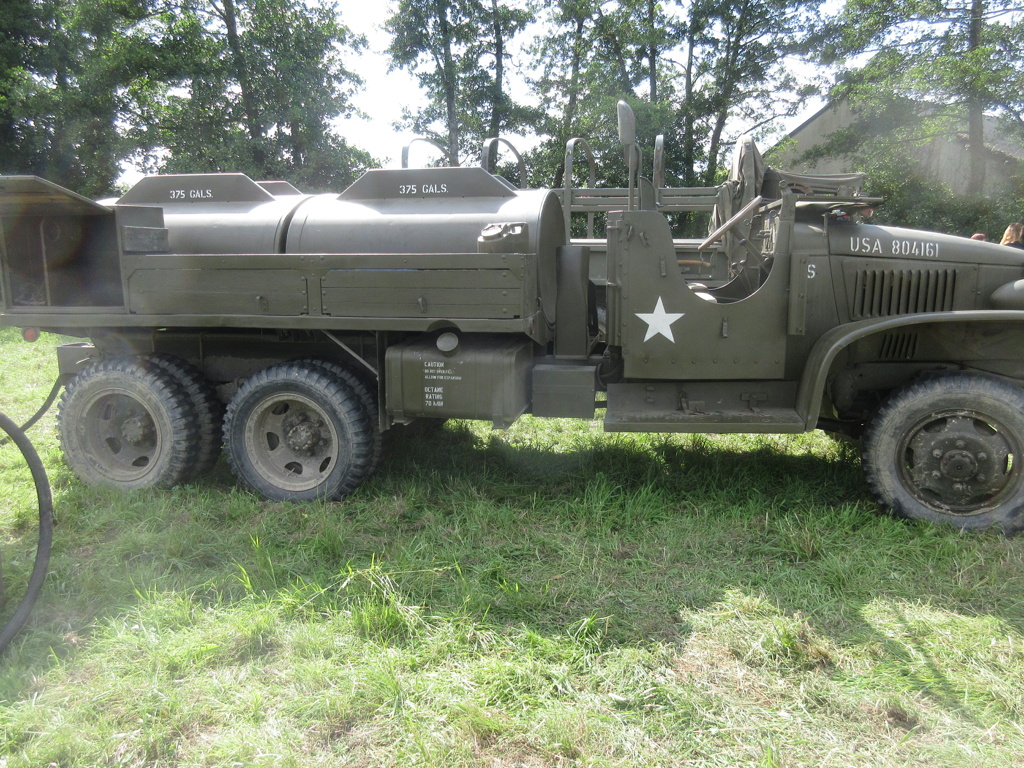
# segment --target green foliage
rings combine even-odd
[[[344,186],[374,162],[366,153],[350,146],[331,128],[332,121],[351,112],[350,97],[361,80],[343,64],[343,56],[360,50],[364,43],[339,22],[334,4],[276,0],[225,0],[216,4],[188,0],[77,0],[73,4],[48,0],[17,0],[3,11],[4,38],[0,54],[0,172],[36,174],[92,197],[109,195],[124,163],[130,160],[154,171],[244,171],[257,178],[283,178],[313,190]]]
[[[979,198],[986,190],[985,116],[994,112],[1005,117],[1019,136],[1024,136],[1024,75],[1020,65],[1024,52],[1024,21],[1016,4],[1007,0],[945,0],[931,3],[848,0],[841,11],[820,29],[820,58],[825,64],[842,63],[859,54],[870,54],[870,59],[846,72],[833,92],[833,99],[848,98],[867,110],[874,104],[905,100],[917,105],[917,120],[903,123],[900,135],[894,145],[910,136],[917,142],[939,136],[967,135],[969,156],[967,194]]]
[[[533,184],[556,186],[563,185],[563,154],[568,140],[579,135],[588,139],[597,159],[597,185],[625,186],[625,168],[614,132],[615,101],[625,98],[638,114],[638,135],[646,142],[643,175],[652,176],[653,137],[664,135],[664,172],[668,186],[700,186],[720,183],[723,161],[736,134],[736,122],[762,136],[781,117],[797,110],[802,89],[790,63],[801,53],[801,34],[807,21],[816,14],[819,2],[704,2],[670,7],[647,0],[601,3],[588,0],[568,0],[550,5],[543,19],[546,29],[530,49],[538,73],[530,82],[543,108],[544,117],[537,130],[542,140],[529,156]],[[707,230],[704,217],[681,216],[676,231],[690,237]],[[573,174],[576,186],[586,183],[586,166],[580,159]]]
[[[345,66],[344,55],[359,52],[366,44],[338,21],[338,8],[331,3],[306,4],[288,0],[228,0],[221,4],[187,3],[178,14],[165,16],[162,38],[173,48],[173,64],[169,64],[167,87],[146,102],[149,119],[139,127],[139,142],[150,154],[150,163],[163,172],[242,171],[258,179],[286,179],[305,191],[324,191],[344,187],[374,163],[366,153],[352,147],[331,128],[331,121],[351,113],[350,98],[361,79]]]
[[[531,17],[529,10],[521,4],[500,3],[495,0],[400,0],[385,25],[393,38],[388,50],[393,68],[403,68],[415,73],[429,100],[427,106],[414,114],[406,110],[403,122],[425,137],[435,140],[447,150],[447,163],[458,165],[461,157],[478,155],[484,139],[515,131],[534,119],[535,112],[514,103],[508,92],[506,69],[511,61],[511,41],[525,28]]]
[[[968,236],[978,232],[985,234],[989,240],[999,241],[1007,223],[1020,219],[1024,198],[996,198],[955,195],[940,183],[929,178],[921,171],[909,171],[910,161],[900,169],[893,162],[870,167],[867,194],[884,197],[887,202],[876,210],[876,219],[883,223]]]
[[[44,0],[29,3],[15,3],[8,18],[5,4],[4,22],[13,28],[4,48],[0,74],[0,153],[0,172],[37,174],[86,194],[97,195],[107,193],[119,172],[119,161],[131,150],[120,135],[120,125],[133,115],[125,88],[135,78],[146,77],[139,67],[154,56],[155,45],[143,27],[149,11],[146,1],[112,2],[105,0],[81,0],[73,4]]]
[[[1011,177],[1010,191],[986,195],[956,194],[922,164],[931,142],[941,146],[944,137],[962,135],[965,124],[962,111],[952,108],[922,107],[921,103],[882,91],[851,97],[851,115],[848,123],[801,156],[801,160],[812,163],[826,157],[843,157],[851,169],[867,173],[866,195],[883,197],[887,202],[876,211],[877,222],[969,236],[980,231],[997,242],[1008,222],[1018,220],[1024,199],[1024,176]],[[848,84],[861,83],[862,74],[851,78]]]

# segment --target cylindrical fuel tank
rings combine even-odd
[[[116,203],[124,205],[156,205],[162,207],[171,251],[182,253],[440,253],[474,253],[492,246],[478,243],[488,224],[524,223],[526,229],[514,244],[518,252],[543,253],[543,261],[553,261],[555,250],[565,239],[555,231],[563,225],[559,200],[550,190],[518,190],[479,167],[369,171],[341,194],[303,195],[287,186],[283,195],[273,183],[257,183],[242,174],[191,174],[145,177]]]
[[[525,224],[529,252],[553,251],[562,241],[553,230],[562,225],[560,205],[555,195],[547,190],[516,190],[480,167],[369,171],[339,196],[322,195],[304,202],[293,217],[288,232],[287,251],[298,253],[468,253],[478,251],[478,238],[488,224],[519,222]]]
[[[142,179],[116,203],[123,205],[149,205],[162,207],[170,251],[178,253],[253,254],[280,253],[284,251],[288,220],[295,208],[310,197],[281,182],[256,183],[243,174],[190,174],[154,176]]]
[[[289,253],[388,253],[433,254],[486,252],[535,254],[543,309],[548,319],[554,321],[556,289],[556,249],[564,243],[564,227],[560,202],[550,190],[518,190],[479,167],[402,170],[377,170],[368,172],[338,196],[320,195],[301,202],[290,221],[285,249]]]
[[[123,205],[150,205],[162,207],[170,252],[217,254],[403,254],[524,253],[534,255],[542,309],[549,322],[555,322],[556,249],[564,243],[564,227],[560,201],[550,190],[518,190],[480,167],[401,170],[374,170],[366,173],[341,194],[303,195],[280,182],[258,183],[241,174],[202,174],[154,176],[142,180],[117,202]]]

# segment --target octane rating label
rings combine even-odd
[[[444,386],[424,386],[424,403],[426,407],[444,407]]]
[[[463,377],[452,369],[448,367],[446,363],[439,361],[424,361],[423,365],[424,393],[424,406],[428,408],[440,408],[445,406],[445,382],[461,382]]]

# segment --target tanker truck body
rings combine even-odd
[[[566,212],[587,198],[567,190],[519,190],[480,167],[370,171],[339,195],[306,195],[281,182],[257,183],[237,173],[147,177],[118,200],[94,202],[36,177],[0,177],[0,324],[23,328],[27,339],[44,330],[89,340],[58,348],[59,367],[66,384],[57,420],[68,466],[85,482],[129,489],[185,483],[210,467],[223,451],[239,482],[270,499],[340,498],[356,490],[380,464],[385,432],[421,420],[483,419],[502,429],[527,412],[542,417],[601,418],[608,431],[799,433],[819,428],[861,439],[867,484],[882,505],[902,515],[974,529],[1015,531],[1024,518],[1024,251],[991,243],[867,223],[876,201],[849,190],[850,177],[803,177],[739,163],[728,183],[709,190],[666,190],[641,180],[623,192],[621,210],[609,212],[605,239],[570,240]],[[706,239],[674,240],[664,213],[665,199],[682,209],[712,206],[713,222]]]

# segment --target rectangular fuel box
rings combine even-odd
[[[515,339],[499,336],[474,336],[449,333],[442,346],[455,348],[442,352],[435,339],[419,339],[391,346],[386,352],[386,399],[389,413],[395,421],[402,422],[419,417],[491,420],[496,428],[507,428],[530,407],[531,375],[534,355],[532,342],[519,338]]]

